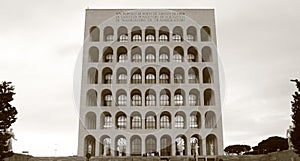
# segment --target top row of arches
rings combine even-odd
[[[149,26],[144,29],[138,26],[134,26],[130,31],[126,26],[122,26],[116,29],[110,26],[103,27],[103,33],[100,33],[100,29],[96,26],[92,26],[89,30],[89,40],[93,42],[99,42],[102,34],[102,41],[109,42],[113,41],[126,42],[130,41],[135,42],[157,42],[155,41],[164,42],[172,41],[175,42],[180,42],[184,40],[189,41],[211,41],[211,31],[210,27],[206,26],[201,27],[199,31],[195,26],[190,26],[184,29],[180,26],[176,26],[172,29],[170,29],[166,26],[161,26],[158,30],[151,26]]]

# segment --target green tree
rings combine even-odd
[[[296,153],[300,155],[300,93],[299,95],[300,89],[300,83],[297,79],[295,80],[291,80],[292,82],[296,82],[296,86],[298,90],[298,91],[295,92],[293,96],[292,94],[294,100],[292,102],[291,100],[292,108],[292,113],[293,111],[292,117],[292,121],[294,125],[293,130],[291,132],[291,141],[295,150]]]
[[[17,118],[16,119],[17,112],[16,108],[11,105],[10,102],[13,101],[14,90],[14,86],[11,85],[11,82],[7,82],[5,81],[1,83],[0,84],[0,159],[4,161],[4,158],[10,157],[14,154],[13,153],[9,147],[9,141],[11,137],[11,134],[7,130],[11,125],[11,124],[15,122]]]
[[[264,140],[257,144],[259,145],[254,147],[253,148],[254,151],[253,154],[264,154],[272,152],[275,152],[279,150],[280,151],[289,149],[288,148],[288,142],[286,138],[278,137],[279,136],[275,136],[271,137],[267,138],[269,139]]]
[[[249,145],[229,145],[231,146],[227,146],[224,150],[227,154],[235,154],[239,155],[243,153],[243,152],[247,152],[252,149],[251,148]]]

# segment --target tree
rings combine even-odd
[[[16,108],[11,105],[10,102],[13,101],[14,90],[14,86],[11,85],[11,82],[7,82],[5,81],[1,83],[0,84],[0,159],[2,160],[5,158],[10,157],[14,154],[13,153],[9,147],[9,142],[11,137],[11,133],[7,130],[11,125],[11,124],[15,122],[17,118],[16,119],[17,112]]]
[[[272,152],[275,152],[279,150],[280,151],[289,149],[288,148],[288,142],[286,138],[278,137],[279,136],[275,136],[271,137],[267,138],[269,139],[264,140],[257,144],[259,145],[254,147],[253,148],[254,151],[253,154],[264,154]]]
[[[296,82],[296,86],[298,90],[298,91],[295,92],[293,96],[292,94],[294,100],[292,102],[291,100],[292,108],[292,113],[293,111],[292,117],[292,121],[294,126],[292,131],[291,132],[291,141],[295,150],[296,153],[300,155],[300,94],[297,92],[300,92],[300,83],[297,79],[295,80],[291,80],[292,82]]]
[[[227,146],[224,150],[227,154],[235,154],[239,155],[243,153],[243,152],[247,152],[252,149],[251,148],[249,145],[229,145],[231,146]]]

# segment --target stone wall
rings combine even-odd
[[[300,161],[300,157],[292,151],[284,151],[280,152],[276,152],[263,155],[252,155],[230,156],[225,156],[209,157],[205,159],[204,157],[199,157],[198,156],[197,161],[247,161]],[[157,156],[143,157],[133,157],[125,156],[123,157],[95,157],[90,159],[90,161],[194,161],[194,158],[190,156],[191,157],[183,157],[179,156],[175,157],[161,157]],[[86,161],[86,158],[82,157],[73,156],[65,157],[33,157],[29,155],[17,154],[16,153],[13,157],[5,159],[5,161]]]

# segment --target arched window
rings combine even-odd
[[[153,35],[147,35],[146,38],[146,42],[154,42],[155,40],[155,36]]]
[[[149,84],[156,83],[156,76],[155,78],[156,72],[154,68],[147,68],[146,71],[145,75],[146,81],[145,79],[146,82],[144,83]]]
[[[155,62],[155,55],[153,54],[147,54],[146,57],[146,62]]]
[[[196,37],[197,39],[197,31],[195,27],[194,26],[190,26],[189,28],[188,26],[187,33],[187,40],[190,41],[197,41]]]
[[[131,72],[131,76],[132,74],[131,79],[131,83],[134,84],[141,84],[142,82],[141,70],[138,68],[133,68]]]
[[[187,35],[187,40],[190,41],[194,41],[194,36],[192,35]]]
[[[190,118],[190,128],[198,128],[199,127],[198,123],[198,119],[196,115],[191,115]]]
[[[186,140],[187,141],[185,136],[183,135],[178,135],[180,136],[176,137],[175,141],[176,151],[176,155],[180,155],[181,156],[186,155],[187,144]]]
[[[86,101],[87,105],[88,106],[97,106],[97,92],[95,90],[91,89],[87,92],[87,100],[86,98],[87,102]]]
[[[109,73],[105,75],[105,82],[103,83],[107,84],[111,84],[112,82],[112,74]]]
[[[169,41],[169,31],[168,27],[164,26],[162,26],[159,30],[159,41],[162,42]]]
[[[213,70],[211,68],[207,67],[206,66],[203,70],[203,83],[213,83]]]
[[[118,61],[119,62],[125,62],[127,59],[127,49],[126,48],[122,46],[123,47],[119,47],[117,51]]]
[[[105,47],[103,50],[103,62],[113,62],[113,49],[110,47]]]
[[[141,48],[137,46],[133,46],[135,47],[132,47],[131,52],[131,61],[134,62],[142,62],[142,57],[141,52],[142,54]]]
[[[174,98],[175,107],[176,106],[182,106],[183,104],[183,96],[180,94],[176,94]]]
[[[182,39],[180,35],[175,34],[174,33],[172,37],[173,41],[177,42],[181,42],[181,38]]]
[[[91,152],[91,156],[95,156],[95,142],[96,142],[94,137],[90,135],[89,135],[85,137],[84,142],[84,154],[86,155],[88,151],[88,147],[90,146],[92,147],[91,150],[92,148]]]
[[[120,34],[119,41],[122,42],[128,42],[128,36],[124,34],[122,34],[121,36]]]
[[[132,77],[132,83],[134,84],[138,84],[142,83],[142,79],[140,74],[134,74]]]
[[[117,83],[122,84],[126,84],[127,82],[127,73],[126,69],[122,67],[123,68],[119,68],[117,71]]]
[[[161,68],[160,73],[159,82],[162,83],[170,83],[170,77],[169,79],[170,71],[166,68]]]
[[[217,144],[218,142],[216,136],[212,134],[209,134],[206,138],[206,155],[217,155],[218,153],[218,144]]]
[[[156,102],[156,100],[155,95],[150,94],[146,96],[146,106],[155,106]]]
[[[122,26],[118,28],[118,41],[123,42],[127,42],[128,40],[128,32],[126,27]]]
[[[189,105],[191,106],[195,106],[197,103],[197,96],[193,94],[190,94],[189,97]]]
[[[170,127],[171,124],[170,123],[171,121],[169,116],[165,114],[166,115],[162,115],[160,119],[160,128],[166,129],[170,129],[171,125]]]
[[[215,113],[211,111],[207,111],[209,112],[206,112],[205,117],[205,128],[217,128],[216,119]]]
[[[202,150],[202,141],[201,137],[197,134],[193,135],[190,139],[190,146],[191,154],[194,156],[203,155]]]
[[[85,121],[85,127],[88,129],[96,129],[96,114],[94,112],[90,112],[86,114]]]
[[[123,94],[119,96],[118,99],[118,105],[121,106],[126,106],[127,98],[127,96]]]
[[[151,115],[150,115],[146,117],[146,129],[155,129],[156,127],[156,120],[155,116]]]
[[[146,38],[146,42],[155,42],[155,31],[154,27],[147,27],[145,31]]]
[[[156,152],[156,140],[154,136],[148,136],[146,139],[146,153],[150,154]]]
[[[162,136],[161,141],[161,156],[171,156],[171,148],[172,144],[171,141],[171,137],[167,135],[163,135],[165,136]]]
[[[139,116],[133,116],[131,120],[131,129],[141,129],[142,127],[141,117]]]
[[[150,83],[148,84],[152,83],[155,83],[155,75],[153,74],[147,74],[146,77],[146,83]]]
[[[133,95],[132,98],[132,105],[135,106],[141,106],[142,102],[141,96],[137,94],[135,95]]]
[[[174,75],[174,82],[177,83],[184,83],[184,79],[182,74],[177,73],[177,74]]]
[[[118,78],[118,83],[122,84],[126,84],[127,82],[127,75],[125,74],[120,74]]]
[[[112,41],[113,41],[114,36],[112,35],[107,35],[106,40],[107,41],[111,42]]]
[[[105,94],[104,101],[105,101],[104,106],[112,106],[112,95],[111,94],[107,94],[106,96]]]
[[[199,79],[199,73],[197,68],[195,67],[193,67],[189,69],[188,72],[188,79],[189,83],[197,83]]]
[[[132,39],[133,42],[141,42],[142,40],[141,36],[139,35],[134,35]]]
[[[131,140],[132,140],[131,143],[131,156],[141,156],[142,152],[141,151],[142,149],[141,144],[141,140],[139,136],[133,136]]]
[[[132,91],[131,94],[131,105],[134,106],[141,106],[142,105],[142,101],[141,92],[138,90],[136,89]]]
[[[104,156],[111,156],[111,147],[112,149],[111,144],[111,138],[106,135],[105,135],[101,137],[100,142],[100,154]]]
[[[192,47],[188,48],[188,52],[187,50],[188,54],[188,60],[187,58],[188,62],[198,62],[198,52],[196,48],[195,47]]]
[[[142,40],[142,31],[140,27],[136,26],[134,28],[133,26],[131,33],[132,37],[132,41],[135,42],[141,42]]]
[[[188,62],[195,62],[195,56],[194,55],[189,53],[188,56]]]
[[[160,62],[169,62],[169,56],[168,55],[163,53],[162,55],[161,53],[159,60],[160,58]]]
[[[202,61],[205,62],[212,62],[213,61],[211,48],[207,46],[206,46],[202,48]]]
[[[113,122],[112,121],[112,117],[108,112],[107,114],[103,114],[105,115],[104,118],[104,123],[103,128],[106,129],[112,128]]]
[[[178,114],[175,116],[175,128],[179,128],[183,129],[184,127],[185,122],[184,121],[184,117],[182,115]]]
[[[181,42],[182,40],[183,35],[183,31],[181,27],[180,26],[176,26],[173,30],[173,36],[172,37],[173,41],[177,42]]]
[[[113,41],[114,35],[113,36],[114,32],[114,31],[112,27],[108,26],[104,28],[104,40],[107,41]]]
[[[115,156],[126,156],[126,152],[127,142],[126,138],[123,136],[118,136],[116,139],[115,144],[116,142],[116,152]]]
[[[113,60],[113,54],[107,54],[105,57],[105,62],[112,62]]]
[[[177,53],[173,55],[175,56],[173,57],[175,62],[183,62],[183,59],[181,55]]]
[[[159,51],[159,61],[162,62],[169,62],[169,55],[170,51],[169,51],[168,47],[164,46],[165,47],[161,47]]]
[[[169,76],[166,74],[161,74],[160,77],[160,83],[169,83]]]
[[[163,106],[169,106],[170,104],[170,100],[168,95],[166,94],[164,94],[160,96],[160,105]]]
[[[210,28],[207,26],[203,26],[205,27],[202,27],[200,31],[201,35],[201,41],[210,41],[211,37],[211,35]]]
[[[164,35],[160,35],[159,38],[160,43],[161,42],[165,42],[168,41],[168,36],[163,34]]]
[[[120,54],[118,58],[120,60],[117,62],[125,62],[127,59],[127,54]]]
[[[175,47],[173,53],[173,60],[176,62],[183,62],[183,57],[184,53],[182,47]]]
[[[88,61],[91,62],[98,62],[99,58],[99,51],[97,47],[91,47],[89,50],[89,57]]]
[[[90,41],[95,42],[96,42],[100,40],[100,31],[98,27],[94,26],[90,28]]]
[[[104,89],[101,94],[101,105],[104,106],[112,106],[112,101],[113,99],[111,91],[108,89]]]
[[[119,116],[117,120],[117,125],[118,129],[126,129],[127,120],[126,116],[122,116],[124,115],[120,116]]]
[[[139,54],[137,53],[133,55],[132,58],[132,62],[142,62],[142,56]]]
[[[204,92],[204,105],[207,106],[211,106],[215,105],[214,92],[212,89],[206,89]]]
[[[95,68],[90,68],[88,71],[88,83],[91,84],[97,84],[98,82],[98,70]]]
[[[145,94],[146,100],[146,106],[155,106],[156,104],[156,95],[154,90],[150,89],[148,90],[147,90]]]

